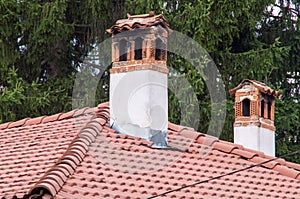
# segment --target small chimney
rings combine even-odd
[[[110,126],[119,133],[135,136],[154,142],[154,147],[162,148],[167,147],[168,108],[168,89],[167,85],[168,77],[168,70],[166,66],[167,56],[167,41],[168,35],[171,31],[163,15],[155,15],[152,11],[148,14],[138,15],[131,15],[127,14],[128,19],[118,20],[107,32],[112,35],[112,67],[110,71]]]
[[[245,147],[263,152],[268,155],[275,157],[275,135],[274,116],[274,112],[275,98],[280,98],[281,94],[262,83],[257,81],[251,80],[243,80],[236,88],[230,90],[230,94],[235,96],[235,111],[234,134],[234,143],[240,144]]]

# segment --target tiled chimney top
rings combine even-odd
[[[231,95],[233,95],[240,89],[244,86],[246,85],[250,85],[251,84],[261,92],[265,94],[267,94],[277,98],[281,98],[282,94],[279,92],[272,89],[265,84],[261,82],[254,80],[253,80],[246,79],[242,81],[238,86],[234,88],[229,91]]]
[[[148,27],[161,25],[164,29],[165,28],[169,33],[173,31],[169,28],[169,25],[162,14],[156,15],[155,16],[153,11],[150,11],[149,14],[133,15],[127,14],[128,19],[123,19],[116,21],[116,24],[111,27],[112,28],[105,30],[109,33],[113,35],[120,33],[124,31],[131,30],[139,28],[139,29],[146,28]]]

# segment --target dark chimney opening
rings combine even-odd
[[[135,43],[134,58],[136,60],[141,60],[142,58],[142,42],[143,42],[142,38],[139,37],[135,39]]]
[[[248,99],[244,99],[242,102],[242,112],[243,116],[250,116],[250,100]]]
[[[260,116],[263,117],[264,117],[264,115],[265,103],[263,99],[261,102],[261,107]]]
[[[120,56],[119,61],[127,61],[127,41],[124,39],[122,39],[119,43],[120,47],[119,45],[119,54]]]

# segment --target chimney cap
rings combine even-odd
[[[282,96],[283,95],[279,92],[273,89],[272,89],[265,84],[261,82],[254,80],[245,79],[236,87],[230,90],[229,92],[231,95],[235,95],[236,92],[245,85],[249,84],[249,83],[253,85],[255,87],[261,92],[265,94],[270,95],[276,98],[279,98],[279,100]]]
[[[115,24],[111,28],[106,30],[109,33],[113,35],[129,30],[138,29],[143,29],[148,27],[161,25],[164,28],[170,33],[173,31],[169,28],[169,24],[166,21],[164,16],[162,14],[156,15],[155,16],[153,11],[151,11],[147,14],[135,15],[131,15],[127,12],[127,19],[123,19],[117,20]]]

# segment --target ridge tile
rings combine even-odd
[[[31,118],[24,118],[24,119],[14,122],[8,124],[7,128],[11,128],[18,127],[24,125],[26,121],[30,119]]]
[[[42,123],[42,120],[46,117],[48,116],[42,116],[35,118],[31,118],[24,123],[24,126],[27,126],[34,125]]]
[[[238,147],[233,145],[230,145],[223,141],[219,141],[217,142],[216,142],[212,145],[214,149],[216,149],[227,153],[231,153],[234,149],[238,149]]]
[[[61,114],[62,116],[62,113],[61,113],[59,113],[54,115],[43,117],[43,118],[41,122],[42,123],[46,123],[50,122],[57,121]]]

